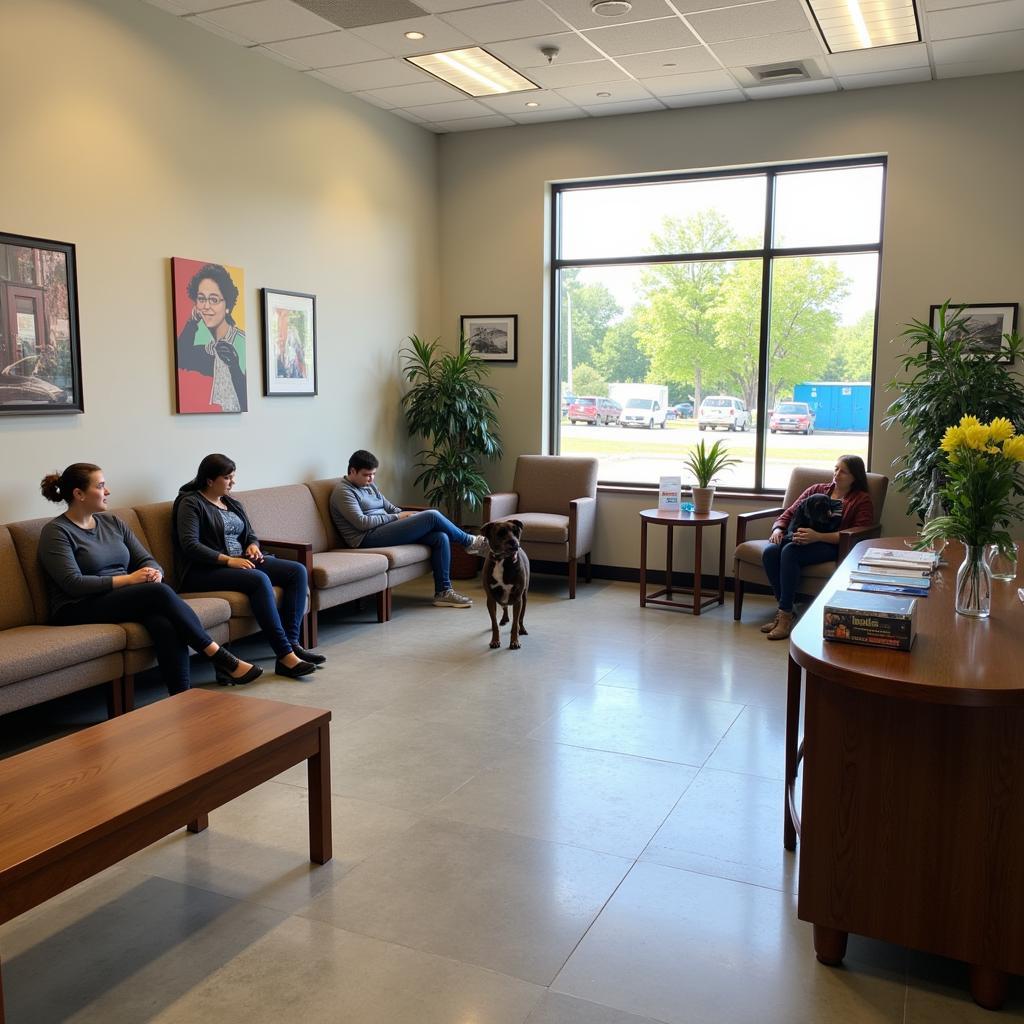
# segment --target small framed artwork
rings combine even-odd
[[[175,353],[175,380],[178,414],[213,413],[239,413],[247,411],[247,329],[244,272],[241,268],[211,261],[173,257],[171,261]]]
[[[1013,355],[1005,349],[1003,336],[1017,332],[1019,307],[1017,303],[984,303],[965,305],[960,315],[964,321],[963,327],[946,334],[956,340],[966,340],[965,351],[988,355],[1002,352],[1003,356],[997,361],[1003,363],[1013,363]],[[933,304],[930,308],[930,324],[934,330],[938,328],[938,311],[943,307]],[[958,305],[950,302],[947,311],[947,322],[951,319]]]
[[[51,414],[75,414],[84,412],[82,387],[75,245],[0,232],[0,415]]]
[[[518,315],[462,315],[460,319],[461,336],[465,339],[472,354],[483,360],[514,363],[517,361],[517,331]]]
[[[313,396],[318,394],[317,375],[316,299],[313,294],[262,288],[262,299],[264,360],[264,396]]]

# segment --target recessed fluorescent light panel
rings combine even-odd
[[[807,0],[830,54],[920,41],[921,35],[914,0]]]
[[[469,48],[404,58],[409,62],[473,97],[480,97],[529,90],[535,90],[539,87],[480,47]]]

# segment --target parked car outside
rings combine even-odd
[[[618,423],[622,410],[621,405],[614,400],[602,397],[590,396],[577,396],[568,409],[567,415],[570,423],[574,425],[580,422],[598,425],[609,425]]]
[[[667,409],[660,404],[657,400],[645,398],[631,398],[626,403],[619,421],[621,426],[626,427],[634,426],[652,429],[657,425],[664,430],[667,416]]]
[[[675,413],[678,418],[690,418],[693,416],[694,408],[692,402],[680,402],[672,407]]]
[[[807,403],[801,402],[780,402],[771,414],[769,425],[770,430],[773,434],[779,431],[793,431],[808,435],[813,433],[815,416]]]
[[[37,376],[35,372],[38,361],[37,356],[27,356],[9,365],[0,370],[0,403],[23,404],[56,405],[71,404],[72,396],[67,390]]]
[[[576,401],[576,396],[570,393],[568,393],[563,395],[561,399],[560,412],[561,416],[566,416],[570,405]]]
[[[751,415],[742,399],[731,396],[710,396],[702,400],[698,413],[698,426],[701,431],[720,428],[732,431],[742,431],[749,428],[751,421]]]

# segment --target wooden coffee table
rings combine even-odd
[[[329,758],[330,711],[241,696],[195,689],[0,761],[0,925],[184,826],[194,833],[207,828],[209,812],[305,759],[308,763],[310,860],[322,864],[332,858]],[[3,995],[0,983],[0,1024],[4,1022]]]

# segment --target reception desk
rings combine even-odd
[[[848,582],[848,575],[868,546],[905,547],[901,538],[858,543],[791,635],[786,750],[786,846],[794,849],[798,829],[801,847],[798,916],[813,925],[815,953],[824,964],[841,962],[850,932],[964,961],[970,966],[971,992],[978,1003],[994,1010],[1003,1004],[1008,974],[1024,974],[1024,607],[1015,594],[1024,581],[993,583],[992,615],[988,620],[969,619],[954,613],[954,583],[963,548],[951,543],[927,598],[918,599],[918,640],[907,654],[822,640],[822,613],[825,602]],[[802,804],[798,821],[793,796],[798,760],[801,685],[805,685]]]

